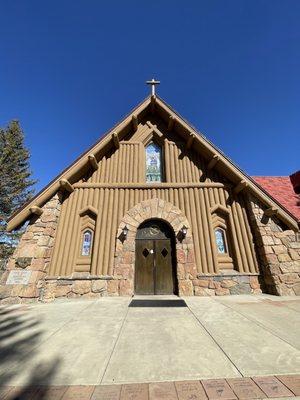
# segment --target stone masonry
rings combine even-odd
[[[122,219],[117,231],[114,267],[112,275],[106,276],[93,276],[88,273],[74,272],[71,276],[57,277],[47,276],[57,226],[60,212],[61,203],[59,195],[56,195],[43,206],[43,214],[39,217],[31,220],[15,252],[9,262],[0,282],[0,304],[36,301],[51,301],[57,298],[72,298],[76,297],[97,298],[104,296],[133,296],[134,290],[135,240],[138,226],[147,219],[160,218],[168,222],[174,231],[176,239],[177,275],[179,295],[184,296],[207,296],[251,293],[256,294],[261,293],[261,288],[268,293],[279,295],[300,295],[300,242],[295,233],[289,230],[284,231],[276,218],[266,218],[261,204],[252,197],[248,203],[248,211],[251,224],[259,257],[260,275],[250,274],[239,274],[235,271],[227,271],[218,275],[199,275],[196,268],[194,252],[194,244],[190,225],[182,211],[170,203],[157,198],[141,202],[128,211]],[[5,285],[10,270],[27,270],[31,272],[30,280],[28,285]],[[186,237],[180,238],[180,230],[184,224],[188,228]],[[121,239],[121,234],[125,224],[129,230],[125,240]]]
[[[13,255],[8,262],[7,268],[1,278],[0,285],[0,304],[27,302],[40,297],[44,285],[44,281],[50,261],[52,250],[54,243],[54,238],[58,222],[60,212],[61,204],[59,195],[57,194],[42,207],[43,211],[40,217],[33,217],[29,223]],[[11,270],[27,270],[31,272],[30,277],[29,284],[25,285],[21,284],[10,285],[6,285],[7,278]]]
[[[300,239],[299,234],[291,230],[283,230],[280,223],[276,217],[269,218],[265,216],[263,206],[252,196],[249,202],[247,202],[250,221],[253,231],[258,254],[261,273],[263,282],[265,286],[265,291],[270,294],[281,295],[300,295]]]
[[[158,198],[144,201],[136,205],[126,213],[121,222],[117,234],[117,238],[113,276],[114,281],[110,283],[109,288],[110,294],[121,295],[133,295],[134,291],[134,276],[135,254],[135,240],[137,229],[142,222],[154,218],[158,218],[162,219],[170,224],[174,231],[176,239],[177,275],[179,295],[188,296],[194,294],[192,280],[197,277],[197,272],[194,253],[194,245],[190,225],[182,211],[170,203]],[[120,240],[122,230],[126,225],[129,230],[125,241]],[[179,231],[184,224],[187,228],[187,235],[181,239]]]

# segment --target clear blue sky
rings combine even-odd
[[[122,117],[148,95],[149,88],[143,82],[153,77],[161,79],[158,94],[202,132],[250,175],[288,175],[299,168],[300,132],[300,0],[261,1],[253,0],[185,1],[165,0],[148,2],[144,1],[64,1],[8,1],[1,1],[0,48],[0,126],[4,126],[13,118],[19,118],[26,135],[26,143],[32,154],[31,163],[34,176],[39,179],[38,190],[46,184]]]

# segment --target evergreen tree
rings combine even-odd
[[[21,230],[10,233],[6,232],[7,221],[10,216],[23,204],[32,198],[34,191],[32,188],[36,181],[31,178],[31,172],[29,166],[29,160],[30,156],[29,152],[24,145],[24,135],[22,130],[18,121],[12,120],[6,128],[0,128],[0,259],[8,258],[12,253],[22,232]]]

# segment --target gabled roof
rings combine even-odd
[[[184,119],[165,102],[160,98],[156,96],[149,96],[135,108],[120,122],[109,131],[98,141],[80,156],[68,167],[54,179],[30,201],[14,213],[9,220],[8,227],[10,231],[17,228],[28,219],[33,212],[37,210],[62,187],[72,190],[71,184],[77,181],[80,175],[89,167],[91,160],[99,159],[105,154],[108,149],[112,148],[117,141],[125,137],[132,126],[135,127],[140,119],[148,112],[157,113],[166,123],[169,129],[176,130],[182,137],[186,141],[188,146],[201,153],[208,161],[212,165],[235,184],[238,191],[246,187],[250,191],[282,220],[286,225],[295,230],[299,230],[296,218],[281,204],[238,167],[202,134]]]
[[[281,204],[292,214],[300,221],[300,195],[296,194],[293,187],[290,177],[286,176],[253,176],[252,178],[273,197]]]

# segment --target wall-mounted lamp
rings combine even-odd
[[[187,228],[184,224],[181,229],[178,232],[177,237],[180,242],[183,241],[184,237],[185,238],[187,234],[188,226]]]
[[[126,239],[129,230],[127,226],[125,225],[122,230],[122,232]]]
[[[119,240],[123,243],[127,237],[129,230],[127,226],[125,225],[122,230],[119,236]]]
[[[181,229],[182,234],[185,238],[186,237],[188,228],[184,225],[183,226]]]

